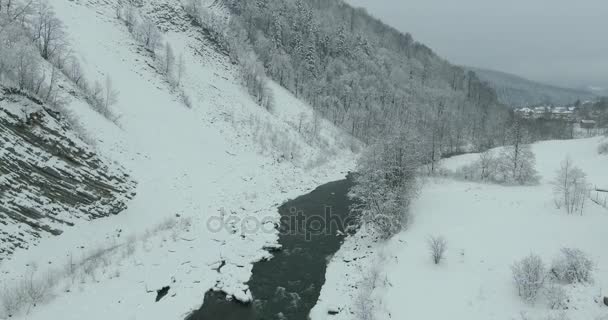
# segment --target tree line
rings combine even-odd
[[[504,181],[523,183],[534,178],[534,157],[527,145],[531,141],[532,124],[517,121],[513,113],[498,102],[496,93],[473,72],[451,64],[438,56],[426,46],[414,40],[410,34],[400,32],[367,14],[365,10],[353,8],[340,0],[225,0],[225,4],[232,14],[228,27],[218,28],[217,18],[213,24],[228,43],[238,33],[239,43],[245,43],[263,67],[264,74],[290,91],[297,97],[310,103],[314,110],[369,146],[359,162],[356,188],[351,189],[351,196],[358,201],[354,208],[363,222],[372,220],[380,236],[389,236],[408,224],[407,208],[417,189],[416,176],[422,170],[428,174],[436,174],[437,162],[443,157],[464,152],[483,151],[497,146],[510,145],[502,156]]]
[[[109,108],[116,102],[118,94],[112,84],[111,78],[107,74],[104,82],[98,81],[91,82],[86,79],[81,64],[72,51],[68,43],[64,26],[60,19],[56,16],[50,3],[46,0],[0,0],[0,83],[15,87],[36,96],[49,105],[58,106],[65,102],[59,92],[58,85],[60,78],[67,80],[73,84],[93,109],[110,120],[116,122],[117,118]]]

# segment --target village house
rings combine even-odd
[[[592,129],[596,127],[596,121],[594,120],[581,120],[580,123],[580,127],[583,129]]]

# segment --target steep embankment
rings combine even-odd
[[[133,196],[134,183],[123,168],[97,155],[92,147],[80,139],[71,127],[61,115],[45,106],[42,102],[19,91],[0,86],[0,262],[18,248],[26,249],[31,245],[38,243],[45,234],[60,235],[63,229],[73,226],[80,220],[89,220],[116,214],[126,209],[128,200]]]
[[[65,27],[75,55],[82,61],[85,74],[90,79],[111,78],[113,86],[119,93],[113,111],[119,115],[120,129],[91,110],[81,99],[68,95],[66,109],[74,113],[96,142],[98,150],[132,171],[132,177],[138,183],[137,194],[125,212],[110,219],[101,219],[67,230],[60,236],[46,240],[31,250],[20,250],[0,266],[2,281],[8,288],[17,288],[34,273],[34,278],[42,278],[48,268],[57,269],[52,287],[45,293],[44,303],[28,303],[13,314],[18,318],[104,319],[115,318],[178,319],[201,304],[205,292],[211,288],[223,290],[239,299],[246,300],[252,298],[246,284],[253,262],[269,257],[264,247],[274,245],[277,236],[271,225],[279,219],[277,207],[286,200],[305,193],[320,184],[343,178],[353,165],[359,143],[314,114],[311,108],[277,85],[269,85],[275,97],[275,108],[271,111],[260,108],[249,96],[242,86],[238,70],[201,29],[188,20],[178,0],[145,1],[137,10],[160,28],[164,42],[170,43],[177,57],[182,56],[186,66],[179,89],[189,95],[191,108],[187,108],[179,91],[173,88],[159,71],[152,55],[128,30],[123,21],[116,18],[117,1],[59,0],[51,2]],[[156,290],[166,286],[170,287],[168,295],[156,304]]]

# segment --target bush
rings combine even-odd
[[[544,264],[539,256],[534,254],[532,254],[519,261],[514,263],[512,269],[514,280],[517,287],[519,296],[528,302],[534,302],[536,299],[539,292],[543,287],[545,276],[545,268]]]
[[[551,271],[558,280],[571,284],[572,283],[587,283],[592,281],[592,273],[594,266],[593,262],[586,253],[578,249],[568,248],[563,248],[561,251],[561,256],[554,261],[552,267]]]
[[[502,176],[499,171],[500,159],[496,157],[491,149],[479,154],[479,159],[470,164],[463,167],[459,170],[458,174],[466,180],[490,182],[503,182]]]
[[[545,320],[568,320],[570,319],[566,313],[562,311],[557,313],[547,315],[545,318]]]
[[[10,288],[4,287],[2,293],[0,296],[0,303],[2,307],[3,317],[10,318],[16,315],[16,313],[22,309],[26,303],[25,296],[19,292],[16,291],[15,288]]]
[[[568,296],[564,288],[558,285],[554,284],[545,289],[545,296],[547,300],[548,307],[555,310],[562,310],[567,309]]]
[[[598,148],[598,153],[602,155],[608,155],[608,141],[601,143]]]
[[[427,240],[429,249],[432,259],[435,264],[439,264],[443,260],[445,253],[447,249],[447,242],[445,238],[441,236],[432,236]]]

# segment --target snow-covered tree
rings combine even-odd
[[[416,175],[418,169],[422,162],[422,158],[417,138],[409,132],[404,131],[400,134],[377,141],[364,154],[358,166],[355,182],[348,195],[355,200],[355,205],[351,208],[363,225],[375,230],[378,236],[383,239],[387,239],[407,226],[409,219],[409,205],[418,191]]]
[[[162,39],[162,35],[156,25],[152,21],[148,19],[144,19],[141,23],[137,25],[137,30],[135,31],[138,36],[146,47],[155,55],[156,48],[160,45]]]
[[[555,199],[555,203],[558,208],[564,207],[568,214],[578,213],[582,215],[585,203],[589,193],[590,187],[586,179],[586,174],[579,168],[574,165],[571,159],[568,157],[562,161],[561,166],[552,182],[554,190]]]
[[[543,287],[546,275],[545,265],[539,255],[532,254],[519,261],[515,262],[512,266],[513,277],[518,291],[519,296],[528,302],[533,302],[537,299],[538,294]]]
[[[535,156],[529,144],[529,136],[527,131],[520,121],[515,121],[507,134],[507,140],[508,146],[504,147],[499,156],[501,161],[500,168],[505,182],[512,182],[521,184],[525,184],[533,181],[536,177],[537,173],[535,169]]]
[[[164,73],[169,79],[173,79],[175,64],[175,55],[171,46],[170,43],[166,42],[164,46],[165,50],[163,58],[163,63]]]

